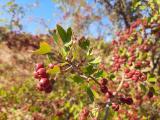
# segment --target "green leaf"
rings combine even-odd
[[[94,69],[93,65],[88,65],[84,70],[85,74],[89,75],[93,74],[96,70]]]
[[[82,38],[84,39],[79,40],[79,45],[82,49],[87,50],[88,49],[90,45],[90,41],[88,39]]]
[[[94,76],[97,78],[104,76],[103,75],[103,70],[99,70],[101,71],[97,71]]]
[[[96,58],[89,63],[93,64],[97,64],[101,62],[101,61],[100,57],[98,57]]]
[[[71,41],[72,34],[72,30],[71,27],[67,29],[67,40],[68,42]]]
[[[145,93],[147,90],[147,89],[145,85],[141,84],[140,83],[140,87]]]
[[[148,74],[148,80],[147,78],[148,82],[156,82],[157,80],[155,76],[151,74]]]
[[[83,83],[84,81],[84,79],[78,75],[74,75],[72,79],[75,81],[73,82],[79,83]]]
[[[53,31],[49,31],[49,32],[52,36],[55,43],[57,44],[58,42],[58,35]]]
[[[33,52],[33,53],[38,54],[46,54],[51,52],[51,47],[48,43],[44,42],[41,42],[40,44],[40,48]]]
[[[59,25],[57,25],[57,29],[60,36],[64,44],[67,44],[65,43],[69,42],[67,38],[67,34],[65,30]]]
[[[92,103],[94,100],[94,96],[92,90],[91,91],[90,87],[86,87],[86,91]]]
[[[60,67],[57,65],[55,66],[51,69],[50,69],[46,72],[52,75],[59,73],[60,73]]]
[[[139,45],[142,44],[142,38],[140,37],[138,37],[138,41],[137,41]]]

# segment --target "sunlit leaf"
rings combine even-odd
[[[60,67],[57,65],[55,66],[51,69],[50,69],[46,72],[52,75],[59,73],[60,73]]]
[[[40,44],[40,48],[33,52],[36,54],[46,54],[51,52],[51,46],[47,43],[45,42],[41,42]]]

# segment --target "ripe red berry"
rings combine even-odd
[[[50,93],[52,90],[52,85],[50,83],[49,85],[46,89],[45,87],[45,92],[48,93]]]
[[[129,72],[129,73],[126,74],[127,78],[131,78],[133,75],[133,74]]]
[[[126,97],[125,103],[129,105],[133,104],[133,99],[129,97],[127,99]]]
[[[107,91],[105,95],[106,99],[108,99],[112,97],[113,97],[113,93],[109,91],[108,92]]]
[[[125,70],[125,73],[129,73],[130,71],[129,67],[128,69],[127,67]]]
[[[136,82],[138,81],[138,77],[134,75],[133,75],[131,79]]]
[[[148,98],[152,98],[153,96],[153,92],[151,91],[150,90],[147,94]]]
[[[112,109],[116,111],[120,110],[119,109],[119,105],[115,103],[112,103]]]
[[[122,85],[126,88],[129,88],[129,86],[128,82],[126,82]]]
[[[100,81],[101,86],[102,85],[106,85],[107,83],[107,79],[106,78],[102,78]]]
[[[105,93],[108,92],[108,88],[104,85],[101,85],[100,88],[101,92]]]
[[[34,78],[37,79],[41,78],[40,77],[38,73],[39,72],[34,71],[33,75],[34,73]]]
[[[39,82],[40,86],[45,87],[43,88],[47,88],[50,84],[49,80],[46,78],[41,78]]]
[[[39,82],[37,85],[38,86],[36,86],[39,91],[43,91],[44,89],[40,84]]]
[[[135,63],[135,67],[141,67],[142,65],[142,61],[138,61]]]
[[[147,78],[148,77],[144,74],[143,74],[140,79],[143,81],[145,81]]]
[[[37,73],[40,75],[46,75],[46,69],[45,68],[41,68],[39,69],[38,69]]]
[[[36,63],[35,69],[36,71],[41,68],[45,68],[44,67],[43,63],[38,63],[37,65]]]

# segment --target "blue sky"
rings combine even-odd
[[[34,33],[32,34],[41,33],[46,33],[47,31],[46,27],[41,23],[43,22],[44,24],[44,20],[45,21],[50,29],[53,29],[56,25],[56,24],[60,22],[63,24],[62,18],[63,14],[63,13],[59,8],[58,4],[56,4],[50,0],[15,0],[18,4],[24,7],[25,11],[25,17],[22,19],[23,29],[25,32]],[[90,26],[90,28],[89,29],[91,34],[95,37],[99,34],[96,31],[96,29],[100,29],[98,28],[98,24],[95,22],[93,22]],[[6,19],[10,19],[10,16],[4,12],[3,14],[3,10],[4,11],[2,7],[0,7],[0,11],[2,11],[2,13],[0,15],[0,19],[4,18]],[[108,18],[106,17],[105,16],[102,20],[103,23],[110,24]],[[9,0],[0,0],[0,6],[2,6]],[[90,4],[92,4],[94,0],[88,0],[86,1]],[[0,25],[4,25],[5,22],[0,22]],[[96,7],[101,7],[97,5]],[[36,4],[37,3],[39,4]]]

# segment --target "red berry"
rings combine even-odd
[[[147,94],[148,97],[151,98],[153,97],[153,92],[149,91]]]
[[[126,104],[130,105],[133,104],[133,99],[131,98],[126,98]]]
[[[125,73],[129,73],[130,71],[129,67],[128,69],[127,67],[125,70]]]
[[[52,85],[50,83],[49,85],[46,89],[45,87],[45,92],[48,93],[50,93],[52,90]]]
[[[104,78],[100,80],[100,84],[102,85],[106,85],[107,83],[107,79]]]
[[[126,88],[129,88],[129,84],[126,82],[122,85]]]
[[[84,116],[88,116],[89,115],[89,111],[87,107],[84,107],[82,111],[82,112]]]
[[[141,72],[137,70],[137,72],[136,70],[134,74],[138,76],[142,75],[141,74]]]
[[[102,85],[100,87],[101,92],[105,93],[108,92],[108,88],[106,86]]]
[[[112,103],[112,109],[116,111],[120,110],[119,109],[119,105],[115,103]]]
[[[39,91],[43,91],[44,90],[42,86],[38,83],[37,86],[37,88]]]
[[[38,63],[37,65],[36,63],[35,70],[37,71],[39,69],[44,67],[43,63]]]
[[[112,92],[108,91],[108,93],[107,91],[105,95],[106,99],[113,97],[111,96],[113,96]]]
[[[47,88],[50,84],[49,80],[46,78],[41,78],[39,82],[40,86],[45,87],[43,88]]]
[[[38,73],[39,72],[34,71],[33,75],[34,73],[34,78],[37,79],[41,78],[40,77]]]
[[[126,74],[127,78],[131,78],[133,75],[133,74],[129,72],[129,73]]]
[[[37,73],[40,75],[46,75],[46,69],[45,68],[41,68],[39,69],[38,69]]]
[[[142,61],[138,61],[135,63],[135,67],[141,67],[142,65]]]
[[[137,82],[138,81],[138,77],[134,75],[133,75],[131,79],[132,79],[132,80]]]
[[[144,81],[148,78],[147,77],[144,73],[141,77],[141,80]]]

